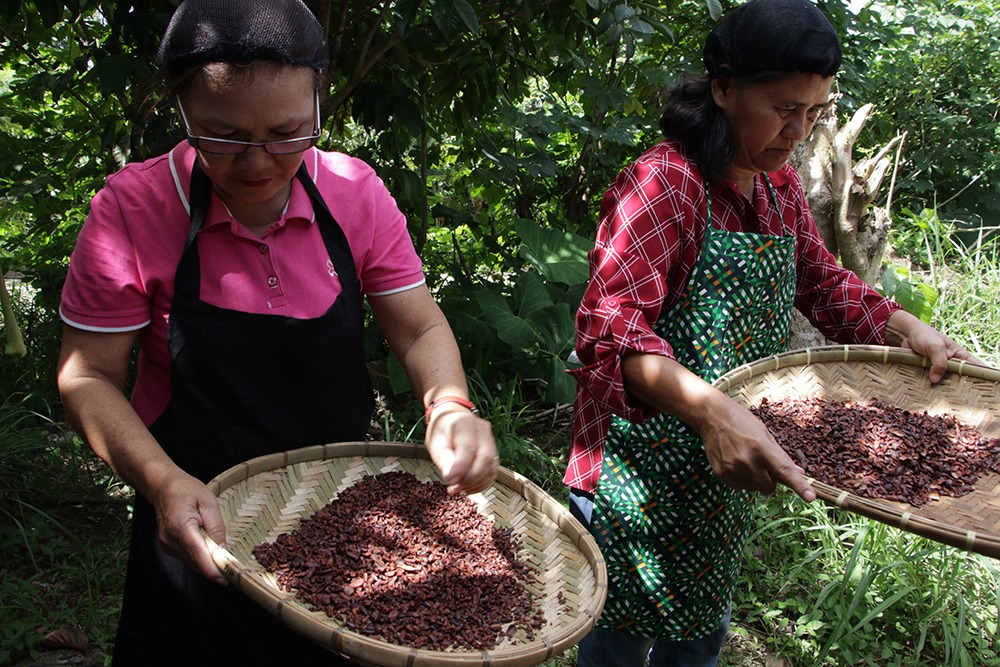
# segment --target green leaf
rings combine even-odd
[[[466,0],[455,0],[454,9],[472,34],[478,33],[479,29],[479,22],[477,13],[471,4]]]
[[[63,17],[63,4],[62,0],[36,0],[35,5],[44,25],[48,28],[55,26]]]
[[[423,129],[424,122],[419,107],[412,100],[402,97],[395,97],[391,113],[392,121],[401,125],[407,129],[411,136],[416,137],[420,136]]]
[[[540,277],[534,272],[524,272],[517,278],[514,294],[516,311],[520,317],[527,318],[538,311],[554,305]]]
[[[567,367],[565,363],[556,358],[551,358],[549,362],[549,375],[545,393],[545,400],[556,403],[573,403],[576,391],[576,381],[566,371]]]
[[[136,61],[132,56],[124,54],[113,54],[105,57],[95,64],[94,71],[99,80],[101,93],[105,96],[125,91]]]
[[[723,9],[720,0],[707,0],[706,5],[711,17],[714,21],[718,21],[722,17]]]
[[[568,285],[584,284],[589,278],[589,265],[587,259],[587,254],[593,246],[593,241],[573,233],[542,227],[532,220],[520,219],[515,222],[515,228],[522,241],[521,256],[527,261],[544,277],[548,280]]]
[[[387,362],[387,371],[391,387],[395,395],[400,395],[412,390],[408,377],[402,365],[396,356],[390,353]]]
[[[7,0],[0,9],[0,17],[6,20],[11,20],[20,12],[21,6],[21,0]],[[2,662],[1,658],[0,662]]]
[[[490,290],[483,290],[476,293],[476,298],[483,310],[484,315],[488,323],[495,328],[499,338],[518,350],[526,350],[538,344],[539,337],[527,322],[514,314],[503,295],[498,292]]]
[[[395,5],[395,12],[397,17],[396,28],[401,35],[406,32],[413,23],[422,0],[398,0]]]
[[[567,303],[557,303],[535,312],[530,319],[541,344],[541,350],[548,355],[563,359],[573,347],[575,336],[575,327],[574,318]]]
[[[926,323],[930,323],[933,314],[934,308],[939,296],[937,290],[928,284],[910,282],[910,272],[904,267],[889,267],[883,273],[880,280],[882,287],[881,292],[898,303],[906,310]]]

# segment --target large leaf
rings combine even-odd
[[[575,380],[566,372],[567,368],[566,363],[556,358],[551,358],[549,364],[550,371],[545,393],[545,400],[556,403],[572,403],[575,397],[576,385]]]
[[[514,347],[522,350],[535,349],[542,355],[559,355],[570,346],[575,332],[573,317],[567,302],[553,303],[544,284],[535,273],[526,272],[519,277],[515,287],[513,308],[499,291],[494,289],[482,290],[476,296],[488,323],[496,328],[500,338]]]
[[[575,336],[575,324],[573,315],[568,304],[564,303],[557,303],[538,311],[532,319],[538,333],[542,348],[547,353],[563,359],[572,348]]]
[[[527,350],[536,346],[540,338],[538,334],[527,321],[515,315],[503,295],[497,291],[489,290],[484,290],[476,293],[476,298],[482,308],[486,320],[496,331],[500,339],[519,350]]]
[[[514,309],[521,318],[529,318],[539,310],[552,306],[553,302],[541,278],[535,272],[523,272],[517,279],[514,292]]]
[[[454,10],[460,17],[470,32],[474,34],[478,32],[479,28],[479,20],[476,12],[472,5],[466,0],[454,0]]]
[[[593,246],[593,242],[571,232],[544,228],[531,220],[521,219],[515,222],[515,228],[522,241],[521,256],[548,280],[574,286],[586,282],[589,277],[589,267],[586,255]]]

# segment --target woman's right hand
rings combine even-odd
[[[102,333],[64,326],[58,371],[58,383],[67,418],[92,449],[123,479],[154,506],[159,524],[159,538],[164,550],[213,581],[226,582],[212,560],[200,531],[201,527],[218,543],[224,543],[225,532],[217,501],[206,486],[180,469],[166,454],[140,419],[124,394],[131,354],[138,332]]]
[[[714,473],[725,483],[737,489],[763,493],[768,496],[773,493],[778,483],[788,486],[806,501],[815,500],[816,494],[805,476],[804,472],[778,444],[763,423],[749,410],[720,392],[715,399],[719,405],[713,412],[713,416],[702,423],[699,432]]]
[[[661,411],[674,415],[692,426],[700,435],[713,472],[724,482],[734,488],[768,494],[773,493],[777,482],[789,487],[806,501],[813,501],[816,496],[802,469],[784,452],[764,425],[747,409],[672,358],[652,354],[635,353],[622,358],[622,369],[627,390],[632,396]]]
[[[159,542],[164,552],[178,559],[187,566],[218,584],[226,585],[227,581],[215,564],[203,535],[202,530],[217,544],[224,545],[226,536],[224,523],[219,508],[217,499],[204,483],[177,468],[165,481],[159,483],[149,499],[156,512]]]

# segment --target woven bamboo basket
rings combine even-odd
[[[547,624],[529,641],[522,631],[502,641],[491,651],[436,651],[399,646],[348,630],[322,612],[313,611],[277,585],[275,577],[261,567],[252,554],[253,547],[294,528],[364,476],[393,471],[409,472],[422,481],[441,480],[423,446],[397,443],[352,442],[316,446],[265,456],[239,464],[215,477],[208,485],[218,498],[227,531],[227,548],[220,547],[206,537],[215,561],[229,582],[294,630],[361,665],[384,667],[461,666],[520,667],[540,664],[578,643],[594,624],[603,607],[608,586],[605,564],[594,540],[560,503],[522,476],[501,466],[496,482],[484,492],[470,496],[483,514],[501,528],[511,528],[520,538],[539,581],[535,592]]]
[[[814,348],[780,354],[734,369],[717,380],[715,386],[747,407],[757,406],[764,398],[773,401],[789,398],[810,397],[839,401],[866,401],[877,399],[900,408],[936,415],[948,414],[990,438],[1000,437],[1000,370],[954,361],[950,362],[948,372],[940,383],[932,385],[929,379],[929,360],[908,350],[876,346],[846,345]],[[892,501],[862,497],[839,489],[821,480],[811,480],[818,497],[830,504],[960,549],[1000,559],[1000,475],[990,473],[980,478],[972,493],[956,498],[943,496],[918,507]]]

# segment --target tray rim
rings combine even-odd
[[[813,478],[808,478],[819,499],[831,505],[958,549],[1000,559],[1000,535],[966,529],[922,516],[919,509],[907,504],[868,498],[854,494]],[[931,363],[929,359],[906,348],[870,345],[831,345],[789,351],[766,357],[734,368],[717,379],[712,385],[727,395],[748,380],[776,370],[797,366],[835,362],[859,362],[916,366],[929,370]],[[1000,369],[952,359],[948,363],[947,373],[1000,384]]]
[[[505,667],[528,667],[553,658],[579,642],[595,623],[605,604],[608,587],[606,564],[594,538],[570,513],[568,509],[523,475],[500,465],[496,480],[522,497],[555,524],[592,567],[595,581],[595,594],[586,607],[581,607],[575,620],[550,635],[540,633],[534,641],[526,644],[478,652],[437,651],[396,645],[320,621],[292,594],[267,586],[259,581],[257,572],[251,570],[224,547],[217,544],[203,530],[202,535],[214,561],[228,581],[274,616],[297,631],[331,650],[370,665],[441,666],[495,665]],[[259,474],[302,463],[338,458],[371,457],[387,457],[431,460],[423,444],[374,441],[355,441],[316,445],[264,455],[238,464],[222,472],[206,484],[217,498],[226,490]],[[389,660],[389,662],[367,663],[369,659]]]
[[[726,393],[736,384],[740,383],[763,373],[788,367],[828,362],[866,361],[917,366],[929,369],[931,364],[930,359],[905,348],[870,345],[851,345],[823,346],[793,350],[773,355],[736,367],[719,377],[712,385]],[[975,364],[962,360],[949,359],[947,373],[951,373],[1000,383],[1000,369]]]

